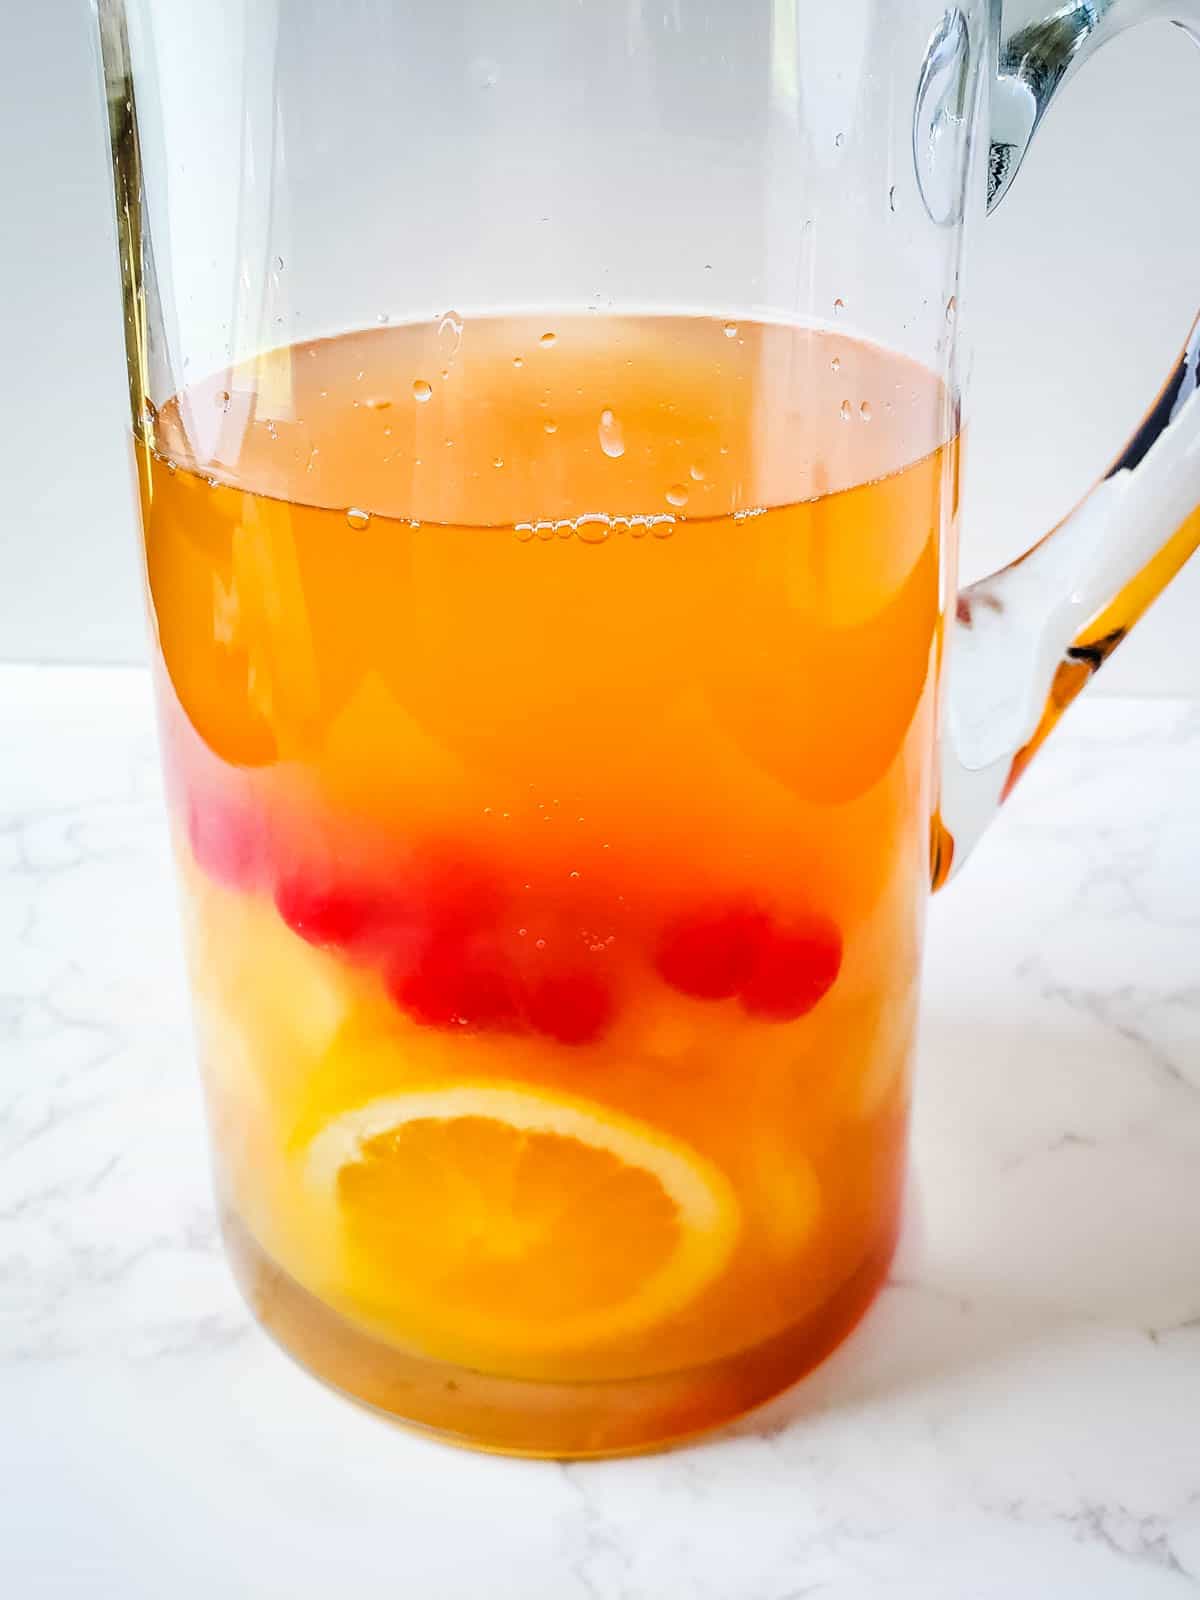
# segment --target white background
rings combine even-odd
[[[1102,51],[1053,111],[1009,199],[989,225],[969,271],[977,356],[971,403],[963,567],[968,578],[1018,552],[1066,510],[1113,455],[1164,377],[1200,299],[1200,59],[1178,30],[1158,23]],[[0,660],[138,661],[144,650],[125,431],[127,418],[116,271],[112,254],[107,162],[87,0],[0,0],[0,60],[6,67],[0,105],[0,534]],[[1193,618],[1200,610],[1200,562],[1177,582],[1100,681],[1111,691],[1200,695],[1200,647]]]

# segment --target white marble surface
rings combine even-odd
[[[468,1456],[409,1436],[335,1398],[287,1362],[251,1324],[224,1269],[211,1213],[145,678],[136,670],[0,668],[0,1596],[285,1600],[346,1594],[443,1600],[865,1600],[878,1595],[930,1600],[1167,1600],[1200,1591],[1200,708],[1177,702],[1102,701],[1080,709],[1023,787],[967,874],[934,906],[917,1127],[918,1196],[894,1279],[858,1334],[808,1383],[719,1439],[664,1457],[565,1467]]]

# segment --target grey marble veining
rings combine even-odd
[[[1078,709],[962,878],[933,906],[912,1205],[894,1277],[858,1334],[805,1384],[717,1439],[671,1455],[588,1465],[525,1464],[465,1455],[413,1438],[339,1400],[299,1372],[252,1326],[226,1274],[212,1217],[146,680],[135,671],[0,668],[0,1595],[131,1600],[413,1595],[425,1600],[872,1600],[876,1596],[934,1600],[1155,1600],[1200,1593],[1200,707],[1176,702],[1101,702]]]

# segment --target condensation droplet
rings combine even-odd
[[[694,463],[689,469],[689,475],[694,482],[702,482],[705,478],[705,473],[703,468]]]
[[[502,469],[504,466],[504,461],[502,457],[496,456],[492,461],[493,468],[498,469]]]
[[[945,306],[945,315],[947,323],[953,321],[957,310],[957,303],[955,295],[951,295]]]
[[[845,301],[840,297],[836,297],[833,303],[833,307],[835,315],[840,315],[845,309]]]
[[[356,507],[349,507],[345,514],[348,525],[357,531],[361,531],[367,528],[371,520],[370,513]]]
[[[384,410],[389,408],[392,403],[390,397],[380,396],[373,396],[367,398],[364,403],[368,409],[377,410]]]
[[[439,351],[447,361],[452,360],[461,343],[464,325],[462,317],[455,310],[447,310],[438,320],[436,337]]]
[[[519,356],[513,358],[513,367],[519,369],[524,366],[523,359]]]
[[[276,255],[273,262],[274,270],[277,272],[281,272],[284,268],[284,261],[281,255]]]
[[[896,186],[892,185],[889,189],[888,194],[889,209],[894,214],[896,211]]]
[[[550,348],[556,343],[556,334],[552,331],[547,331],[540,336],[539,345],[544,348]]]
[[[552,435],[557,431],[558,423],[552,419],[547,419],[543,425],[544,431],[548,434]]]
[[[736,337],[739,331],[736,323],[730,322],[726,322],[723,327],[723,332],[726,338],[732,339]]]
[[[231,400],[231,393],[227,390],[221,390],[216,396],[216,402],[222,410],[227,412],[229,408]]]
[[[580,874],[578,870],[571,870],[568,875],[569,879],[572,881],[578,881],[580,877]]]
[[[667,489],[665,497],[670,504],[676,507],[684,507],[688,501],[688,491],[684,485],[675,482]]]
[[[390,321],[390,317],[388,313],[384,312],[377,313],[377,323],[381,325],[387,325]]]
[[[838,356],[834,356],[831,361],[831,371],[836,374],[841,370],[841,361]]]
[[[850,422],[852,415],[852,408],[849,400],[843,400],[840,407],[840,413],[841,419],[845,422]]]
[[[535,941],[535,948],[541,950],[546,948],[546,941],[544,938],[540,938]]]
[[[415,379],[412,384],[412,396],[419,403],[424,403],[430,401],[432,394],[432,387],[426,379]]]
[[[843,132],[838,132],[835,137],[834,143],[836,148],[840,149],[844,147],[845,141],[845,136]]]
[[[860,403],[859,412],[861,420],[869,423],[872,419],[872,409],[870,403],[865,400]]]
[[[599,442],[604,455],[614,459],[621,457],[624,453],[625,447],[621,425],[610,408],[602,411],[598,427]]]
[[[174,462],[169,459],[165,461],[165,465],[168,475],[174,476],[177,470],[176,465]]]

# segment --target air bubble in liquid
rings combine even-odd
[[[349,507],[345,514],[348,525],[357,531],[361,531],[367,528],[371,520],[370,513],[356,507]]]
[[[726,322],[723,327],[724,336],[730,339],[735,338],[739,331],[736,323],[730,322]]]
[[[366,398],[364,403],[368,409],[377,410],[383,410],[389,408],[392,403],[390,397],[376,396]]]
[[[432,386],[425,379],[415,379],[412,384],[412,396],[419,403],[424,403],[429,401],[432,395]]]
[[[689,470],[689,475],[694,482],[703,482],[705,478],[705,472],[699,465],[693,464]]]
[[[504,466],[504,461],[502,457],[495,457],[492,461],[493,468],[498,469],[502,469]]]
[[[523,367],[523,359],[519,356],[513,358],[513,367],[519,369]]]
[[[556,343],[556,334],[552,331],[547,331],[540,336],[539,345],[544,348],[550,348]]]
[[[557,422],[551,419],[547,419],[543,424],[544,432],[552,436],[557,430]]]
[[[601,449],[606,456],[615,459],[621,457],[624,453],[625,447],[621,425],[610,408],[601,412],[598,428],[598,436]]]
[[[599,545],[607,540],[612,530],[610,520],[605,514],[583,514],[574,520],[573,531],[582,542]]]

